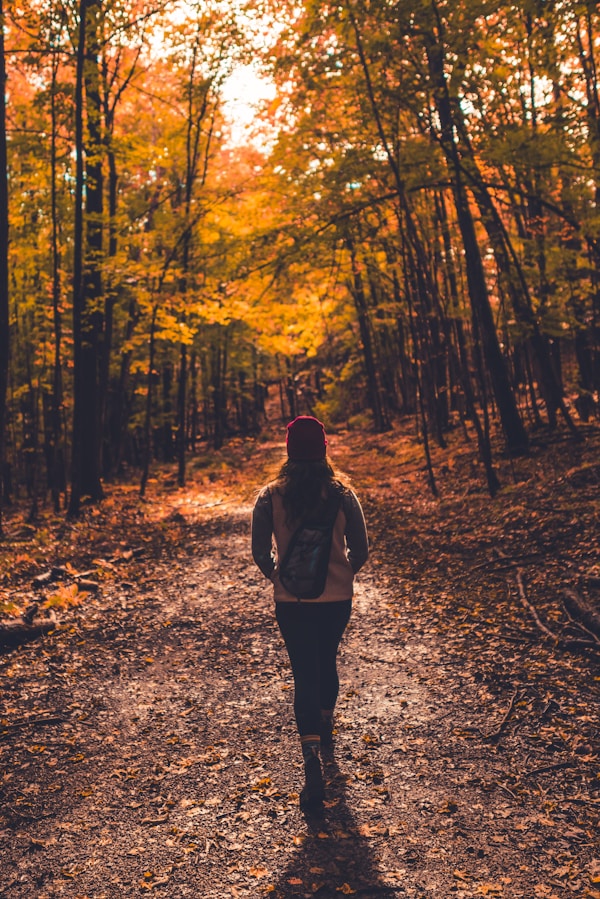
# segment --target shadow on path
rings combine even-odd
[[[333,753],[331,749],[323,758],[324,774],[327,786],[327,800],[321,813],[304,813],[308,833],[276,883],[270,895],[279,899],[286,897],[331,897],[337,899],[345,895],[359,896],[365,899],[405,895],[405,889],[394,882],[393,875],[384,875],[378,868],[378,861],[364,833],[348,805],[346,795],[347,777],[339,768]]]

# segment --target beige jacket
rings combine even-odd
[[[351,490],[345,489],[334,525],[328,572],[324,593],[317,599],[304,602],[342,601],[352,598],[354,575],[368,558],[368,541],[363,512],[357,497]],[[266,576],[273,582],[275,602],[298,602],[297,598],[287,592],[277,576],[278,560],[284,557],[288,544],[295,529],[286,523],[282,497],[275,485],[268,485],[260,493],[255,505],[252,522],[252,548],[254,560]]]

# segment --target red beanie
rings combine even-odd
[[[324,426],[319,420],[311,416],[299,416],[287,425],[287,440],[286,440],[288,456],[291,461],[318,461],[325,459],[327,442]]]

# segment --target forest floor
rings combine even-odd
[[[372,545],[371,560],[358,577],[353,616],[340,653],[341,686],[334,753],[324,760],[329,792],[323,816],[305,817],[298,806],[303,769],[293,720],[291,675],[274,620],[269,584],[251,562],[248,524],[255,491],[284,457],[280,425],[276,436],[230,443],[221,453],[191,461],[187,488],[178,489],[172,471],[161,470],[141,503],[136,487],[108,486],[106,501],[72,523],[46,512],[34,530],[16,509],[10,514],[0,549],[0,599],[15,611],[35,600],[55,608],[58,623],[52,634],[0,654],[2,791],[0,811],[0,894],[7,899],[122,899],[150,893],[164,899],[242,897],[405,897],[440,899],[487,896],[517,899],[600,899],[600,655],[589,636],[569,620],[561,601],[562,590],[573,586],[593,600],[600,573],[600,433],[591,427],[581,445],[564,435],[540,435],[528,459],[498,460],[502,489],[493,501],[486,494],[474,447],[456,433],[448,450],[434,450],[439,498],[429,493],[420,448],[405,431],[378,436],[344,430],[330,434],[331,457],[351,478],[365,508]],[[532,610],[556,638],[549,637],[535,621]],[[55,568],[47,582],[32,580]]]

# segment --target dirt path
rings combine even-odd
[[[192,521],[187,506],[171,517],[169,548],[157,554],[147,550],[117,568],[106,562],[103,591],[74,612],[68,625],[40,645],[24,647],[0,658],[4,695],[0,740],[4,771],[1,833],[0,894],[7,899],[120,899],[149,892],[166,899],[276,896],[447,897],[600,897],[598,830],[598,756],[589,734],[597,736],[598,678],[591,662],[560,656],[535,642],[491,643],[473,626],[449,627],[435,602],[439,584],[428,595],[418,577],[406,578],[385,547],[391,530],[373,520],[375,551],[372,565],[360,576],[352,620],[341,654],[341,691],[335,752],[325,763],[329,797],[323,819],[306,820],[297,806],[302,770],[292,714],[291,679],[274,620],[268,586],[249,558],[248,494]]]

